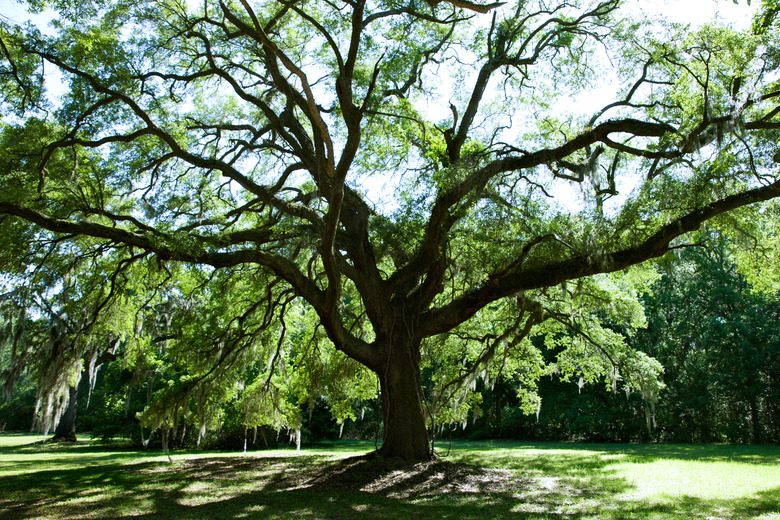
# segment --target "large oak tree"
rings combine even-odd
[[[192,285],[224,300],[223,312],[230,312],[231,291],[242,277],[253,280],[254,293],[234,296],[247,304],[223,322],[223,344],[211,353],[209,375],[263,337],[246,331],[249,316],[260,314],[258,330],[285,329],[294,301],[304,302],[335,349],[377,375],[385,425],[382,454],[410,459],[431,457],[420,365],[451,374],[440,386],[442,393],[465,383],[490,360],[528,356],[527,337],[544,322],[562,323],[585,343],[584,358],[601,356],[616,370],[628,370],[630,356],[611,353],[598,334],[587,332],[577,308],[585,300],[617,306],[597,285],[604,277],[665,254],[705,222],[780,195],[777,165],[780,91],[774,12],[769,4],[751,32],[741,33],[715,25],[692,30],[658,22],[636,21],[621,0],[556,2],[524,1],[485,5],[464,1],[370,0],[283,1],[279,0],[50,2],[61,13],[53,35],[2,21],[0,64],[5,119],[0,194],[1,227],[7,242],[3,269],[17,278],[31,272],[20,259],[34,250],[37,269],[73,248],[97,262],[114,262],[102,303],[124,292],[115,289],[136,265],[158,266],[159,273],[194,266],[205,278]],[[458,369],[446,371],[441,362],[458,365],[457,356],[436,356],[452,336],[478,345],[480,350]]]

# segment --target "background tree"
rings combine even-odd
[[[128,311],[127,302],[116,293],[116,271],[112,278],[102,269],[107,263],[92,256],[106,254],[105,250],[87,248],[88,256],[82,256],[77,247],[54,240],[37,243],[40,247],[21,254],[15,259],[31,269],[24,283],[6,283],[0,297],[3,313],[4,328],[0,336],[0,367],[6,395],[10,395],[20,377],[31,376],[37,381],[38,392],[35,409],[35,426],[44,432],[55,431],[55,440],[76,440],[75,433],[79,383],[84,377],[89,395],[94,385],[97,372],[102,364],[114,358],[119,341],[128,325],[122,313]]]
[[[669,261],[665,272],[654,288],[652,298],[647,299],[648,328],[637,333],[635,345],[658,359],[665,367],[664,379],[667,383],[659,408],[659,423],[664,439],[688,442],[775,442],[778,436],[777,386],[780,375],[778,356],[780,352],[777,293],[769,295],[750,287],[744,277],[738,274],[727,239],[714,233],[703,236],[702,246],[682,251],[679,259]]]
[[[774,279],[767,279],[768,285],[752,286],[735,261],[753,250],[754,243],[743,234],[771,225],[771,215],[777,207],[773,204],[754,216],[754,221],[737,241],[710,225],[698,238],[698,246],[683,249],[657,263],[658,276],[642,297],[648,327],[627,330],[622,322],[600,317],[603,325],[625,334],[630,345],[652,356],[663,365],[662,386],[655,399],[652,429],[646,428],[647,401],[618,381],[617,392],[609,391],[609,378],[589,382],[557,377],[554,371],[538,381],[538,392],[542,405],[538,416],[521,414],[517,380],[500,380],[493,386],[479,385],[481,411],[473,411],[465,429],[455,428],[454,435],[535,439],[610,441],[624,442],[647,439],[677,442],[771,443],[777,440],[780,421],[777,390],[780,371],[779,359],[778,294],[770,289]],[[558,349],[554,347],[541,350],[548,367],[556,367]],[[748,272],[758,281],[751,268]]]
[[[33,7],[52,6],[61,13],[54,36],[2,22],[3,108],[17,115],[6,120],[0,205],[2,234],[27,247],[53,240],[112,256],[115,274],[134,268],[172,272],[170,288],[182,298],[229,302],[213,318],[194,315],[188,325],[203,324],[208,347],[177,347],[192,376],[147,410],[149,425],[170,428],[191,402],[218,399],[224,378],[258,344],[269,357],[272,383],[294,313],[317,317],[312,338],[326,338],[341,354],[324,358],[364,367],[379,380],[384,426],[383,455],[422,460],[430,456],[421,374],[424,363],[441,375],[440,390],[461,386],[498,359],[508,375],[533,373],[535,354],[528,336],[536,332],[558,343],[561,373],[621,376],[638,390],[653,393],[659,367],[577,307],[623,308],[603,287],[617,282],[605,276],[666,254],[707,220],[780,195],[775,158],[777,143],[776,22],[770,16],[749,34],[711,25],[693,32],[680,27],[631,21],[618,0],[587,2],[523,2],[490,5],[383,1],[306,2],[223,0],[198,3],[168,0],[149,2],[34,2]],[[566,102],[597,91],[599,78],[618,85],[612,102],[567,110]],[[53,67],[61,73],[67,90],[57,99],[46,98],[44,74]],[[472,350],[462,370],[450,370],[460,349]],[[267,385],[258,385],[258,398],[274,394]],[[283,411],[282,393],[271,408]],[[388,182],[380,196],[372,185]]]

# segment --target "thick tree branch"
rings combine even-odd
[[[335,169],[335,157],[333,143],[327,126],[322,118],[307,76],[303,70],[299,67],[268,37],[249,4],[245,0],[241,0],[242,5],[253,21],[254,27],[247,25],[242,21],[220,0],[220,6],[227,19],[242,31],[263,45],[274,59],[278,59],[286,69],[298,78],[305,96],[304,101],[297,103],[304,111],[313,126],[316,130],[315,135],[317,141],[322,143],[325,149],[320,157],[325,174],[329,177],[333,176]],[[286,96],[293,98],[301,97],[279,74],[275,75],[279,87],[287,86]]]
[[[726,197],[675,219],[663,226],[655,233],[632,247],[608,253],[589,255],[580,254],[564,260],[548,264],[536,265],[513,272],[489,278],[483,285],[466,293],[449,304],[424,313],[421,320],[421,336],[428,336],[444,332],[465,321],[490,302],[519,292],[554,286],[565,281],[598,274],[618,271],[664,254],[668,251],[673,240],[700,227],[704,222],[719,215],[747,205],[780,197],[780,180],[771,184]]]
[[[454,136],[448,142],[448,154],[450,162],[456,162],[460,157],[462,148],[469,135],[492,74],[502,67],[519,67],[535,64],[546,50],[557,45],[556,40],[563,34],[582,34],[588,36],[596,36],[583,29],[591,20],[602,17],[617,9],[619,2],[615,0],[607,0],[591,10],[572,20],[551,16],[569,4],[561,4],[551,11],[540,11],[520,19],[520,10],[516,13],[515,18],[497,25],[495,15],[487,39],[487,58],[480,70],[471,93],[468,103]],[[549,18],[532,29],[514,52],[512,48],[525,26],[536,16],[549,13]],[[525,51],[534,41],[533,50],[526,56]]]
[[[21,205],[0,201],[0,214],[17,216],[52,232],[88,236],[137,247],[154,254],[163,260],[206,265],[218,268],[228,268],[248,264],[266,266],[292,286],[298,295],[304,298],[320,315],[331,338],[339,349],[355,359],[369,366],[377,363],[375,350],[368,344],[352,335],[342,324],[336,308],[326,306],[326,295],[315,283],[305,276],[291,260],[283,256],[254,248],[228,251],[215,251],[205,248],[212,241],[208,239],[196,240],[200,244],[181,247],[174,236],[154,236],[150,233],[137,233],[88,221],[71,221],[54,218]],[[258,237],[257,231],[233,232],[229,237],[233,240],[252,240]],[[194,238],[190,232],[188,239]]]
[[[459,183],[439,195],[434,204],[420,249],[411,261],[392,275],[388,282],[391,291],[420,276],[435,262],[443,245],[449,230],[459,217],[452,209],[458,204],[470,197],[475,201],[474,194],[480,192],[490,179],[502,173],[533,168],[543,164],[554,163],[574,153],[598,142],[605,142],[611,133],[624,133],[636,136],[651,137],[660,137],[669,132],[675,132],[674,128],[664,124],[647,122],[631,119],[608,121],[555,148],[542,149],[522,156],[516,156],[498,159],[475,171]]]

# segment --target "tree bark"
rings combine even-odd
[[[760,417],[758,402],[757,396],[751,396],[750,401],[750,408],[752,431],[752,444],[761,444],[762,438],[761,432]]]
[[[77,438],[75,432],[75,425],[77,414],[77,397],[78,391],[76,385],[69,387],[69,402],[68,407],[64,414],[61,417],[52,440],[56,442],[76,442]]]
[[[376,371],[380,381],[384,429],[383,443],[379,451],[380,456],[390,458],[398,458],[406,460],[430,460],[432,457],[425,420],[420,373],[420,356],[419,345],[408,339],[399,339],[397,334],[394,342],[388,346],[385,364]]]

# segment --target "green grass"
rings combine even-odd
[[[559,518],[740,519],[780,520],[780,447],[648,445],[590,445],[557,443],[455,442],[449,454],[432,463],[402,464],[356,457],[373,449],[373,443],[343,442],[303,449],[300,454],[287,450],[241,453],[175,452],[171,461],[159,451],[131,451],[117,444],[101,444],[84,441],[71,445],[40,444],[40,437],[25,435],[0,435],[0,519],[33,518],[141,518],[224,518],[293,519],[399,518],[406,520]]]

